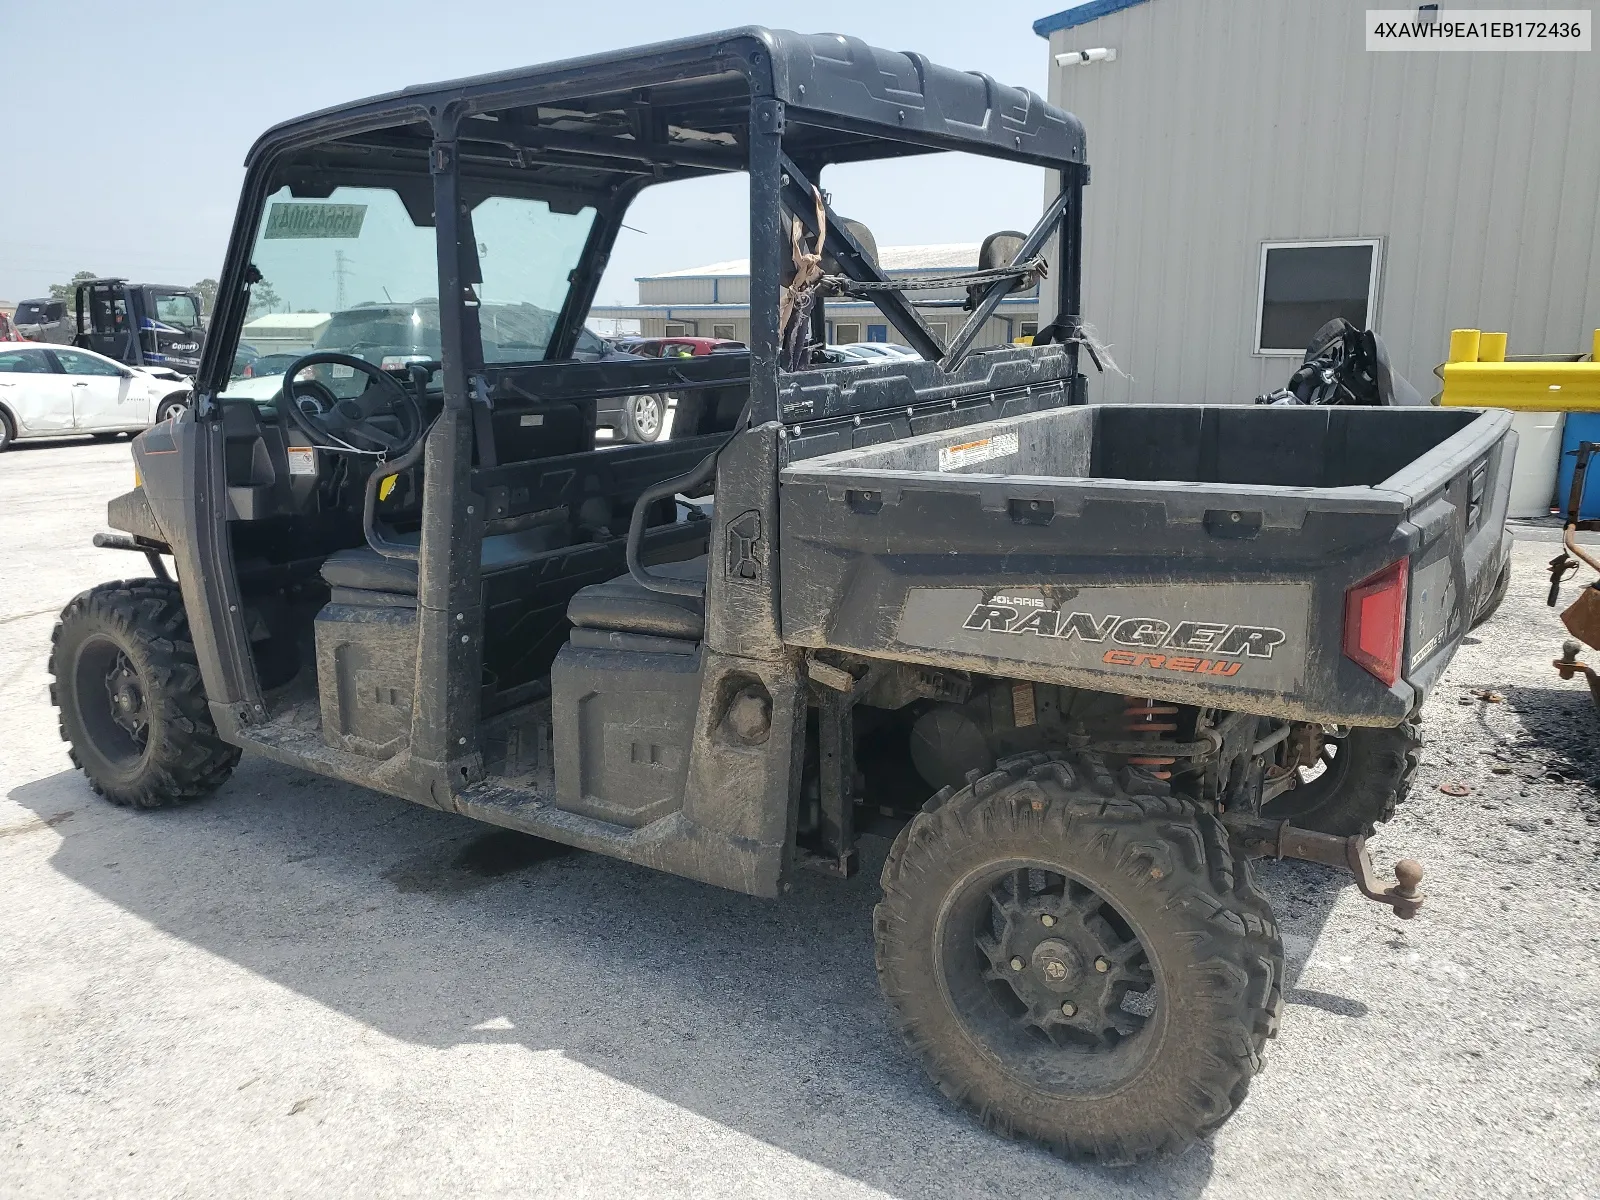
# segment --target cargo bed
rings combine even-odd
[[[950,668],[1330,723],[1391,725],[1412,712],[1450,657],[1497,568],[1515,441],[1508,413],[1442,409],[1154,406],[1061,407],[790,463],[780,473],[782,616],[785,641]],[[1371,653],[1386,596],[1361,609],[1351,590],[1404,560],[1402,646],[1389,684]],[[1347,646],[1346,611],[1352,601],[1367,616],[1366,632]]]

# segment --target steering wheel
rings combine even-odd
[[[286,369],[279,397],[279,408],[316,446],[336,452],[351,452],[392,457],[403,454],[417,442],[423,431],[423,416],[417,401],[400,382],[382,368],[352,355],[333,352],[314,352],[295,360]],[[339,398],[321,381],[296,382],[295,377],[309,367],[323,364],[349,367],[369,377],[367,387],[355,398]],[[400,427],[399,435],[374,420],[385,416],[394,418]],[[310,394],[320,412],[310,412],[300,401],[300,393]]]

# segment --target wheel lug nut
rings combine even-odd
[[[1013,971],[1019,972],[1023,970],[1026,964],[1022,958],[1018,956],[1013,956],[1010,961],[1010,966]]]
[[[1077,1006],[1073,1003],[1069,1001],[1061,1003],[1061,1011],[1063,1015],[1070,1018],[1076,1014]]]
[[[1057,918],[1051,914],[1045,913],[1040,916],[1040,920],[1043,925],[1047,927],[1053,927],[1057,922]]]
[[[1094,962],[1095,970],[1100,973],[1107,973],[1110,969],[1111,965],[1107,959],[1103,957],[1097,957]]]

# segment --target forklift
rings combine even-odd
[[[195,290],[164,285],[130,283],[123,278],[102,278],[80,282],[74,290],[75,335],[72,344],[97,352],[129,366],[171,370],[192,378],[199,369],[201,347],[205,337],[202,296]]]
[[[1492,581],[1511,467],[1505,414],[1402,409],[1090,405],[1079,364],[1082,216],[1089,171],[1082,123],[1027,91],[844,36],[748,28],[395,92],[274,126],[252,148],[190,411],[134,440],[138,487],[112,500],[98,545],[145,556],[153,576],[96,586],[68,604],[53,634],[51,695],[74,761],[107,801],[144,809],[194,800],[221,787],[244,751],[431,807],[763,898],[780,899],[804,870],[838,881],[860,869],[863,836],[889,839],[874,927],[878,973],[896,1022],[937,1086],[990,1127],[1072,1157],[1122,1163],[1180,1151],[1218,1128],[1243,1100],[1283,1008],[1283,941],[1248,860],[1292,856],[1350,870],[1363,894],[1407,918],[1423,905],[1416,863],[1377,875],[1363,838],[1403,797],[1417,766],[1417,710],[1462,638],[1468,601]],[[687,359],[574,355],[618,231],[645,189],[721,173],[748,183],[751,332],[747,349]],[[871,230],[839,215],[823,185],[832,166],[947,152],[1042,167],[1051,186],[1043,211],[985,239],[977,267],[940,282],[972,289],[969,317],[947,342],[877,264]],[[286,367],[280,387],[230,391],[230,368],[253,295],[268,278],[319,310],[361,313]],[[832,296],[870,299],[918,356],[840,363],[818,358]],[[671,441],[595,445],[601,402],[670,391],[679,397]],[[988,344],[984,331],[1004,296],[1038,283],[1056,316],[1026,345]],[[401,323],[437,307],[440,356],[375,354]],[[488,323],[516,307],[518,337],[493,339]]]

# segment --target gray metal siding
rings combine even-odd
[[[1092,178],[1086,201],[1084,311],[1133,381],[1089,375],[1094,399],[1141,402],[1241,403],[1285,382],[1295,360],[1253,355],[1260,245],[1264,241],[1376,237],[1384,242],[1376,321],[1399,369],[1429,396],[1453,326],[1507,330],[1511,353],[1582,353],[1600,318],[1600,55],[1589,53],[1367,53],[1363,0],[1153,0],[1050,37],[1051,98],[1086,123]],[[1056,68],[1054,53],[1103,46],[1117,49],[1117,62]],[[1496,0],[1499,7],[1539,7],[1538,3]]]

